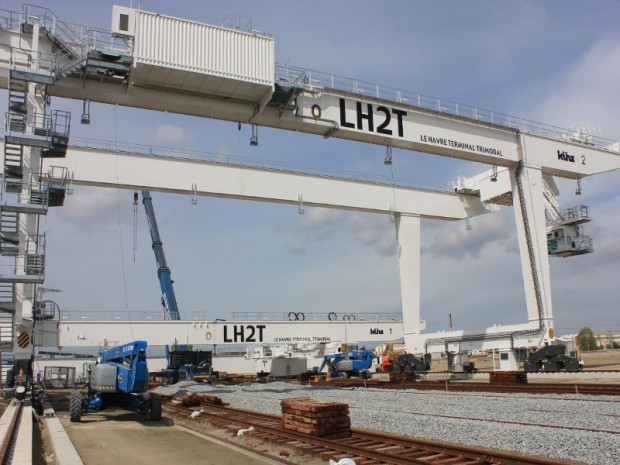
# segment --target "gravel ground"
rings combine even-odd
[[[447,393],[440,391],[419,391],[413,390],[389,391],[377,389],[351,388],[341,389],[294,385],[286,383],[254,384],[231,386],[209,386],[186,381],[172,386],[156,388],[155,392],[168,395],[182,395],[186,392],[198,393],[203,392],[217,395],[234,407],[280,415],[280,399],[305,396],[324,401],[348,402],[353,427],[486,447],[603,465],[616,465],[620,463],[620,399],[610,396],[499,394],[483,395],[479,393]],[[535,423],[556,426],[552,427],[506,423],[501,422]],[[585,428],[606,431],[598,432],[565,429],[565,427]]]

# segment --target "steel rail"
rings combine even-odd
[[[211,406],[202,406],[204,419],[231,429],[254,426],[253,434],[275,442],[286,443],[297,449],[319,455],[323,458],[338,457],[351,457],[360,462],[368,460],[397,465],[426,464],[440,461],[457,465],[467,464],[472,465],[502,464],[523,465],[556,465],[564,462],[537,457],[531,457],[515,453],[496,451],[435,441],[391,435],[369,431],[353,429],[351,438],[331,440],[283,429],[281,425],[281,417],[229,407]],[[193,409],[167,404],[164,410],[175,415],[187,418]]]
[[[15,405],[15,408],[11,417],[3,429],[4,436],[2,439],[2,443],[0,447],[0,464],[5,465],[11,465],[13,448],[17,437],[18,426],[23,412],[23,402],[14,400],[11,405]],[[2,420],[4,420],[4,416],[3,414]],[[17,404],[13,404],[14,401]]]
[[[403,382],[388,382],[345,379],[347,380],[336,380],[312,382],[308,381],[307,384],[318,387],[367,387],[398,390],[406,389],[425,390],[437,390],[446,391],[512,393],[539,394],[568,394],[599,395],[620,396],[620,384],[603,385],[599,384],[550,384],[546,383],[526,384],[498,384],[471,382],[437,381]]]

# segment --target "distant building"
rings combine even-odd
[[[620,331],[607,331],[603,332],[595,332],[594,335],[596,339],[598,346],[604,348],[620,348]]]
[[[596,341],[597,346],[603,348],[620,348],[620,331],[616,330],[612,330],[608,331],[604,331],[594,332],[594,337]],[[569,347],[573,342],[576,347],[576,340],[577,334],[573,334],[571,335],[564,335],[557,338],[556,337],[556,341],[561,342]]]

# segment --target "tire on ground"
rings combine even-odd
[[[70,399],[70,418],[71,422],[80,422],[82,414],[83,398],[82,394],[78,391],[72,391]]]
[[[151,394],[150,399],[150,419],[156,421],[160,421],[162,418],[162,400],[161,396],[155,394]]]

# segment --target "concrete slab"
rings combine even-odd
[[[66,432],[59,418],[53,416],[51,417],[46,417],[45,421],[53,447],[57,465],[84,465],[78,453]]]
[[[14,422],[19,411],[20,404],[17,400],[13,400],[5,410],[0,420],[0,446],[4,445],[5,441],[9,440],[9,432],[13,423]]]
[[[33,456],[32,452],[33,448],[33,409],[29,401],[24,401],[24,404],[17,434],[13,456],[13,462],[22,465],[31,465],[33,462]]]

